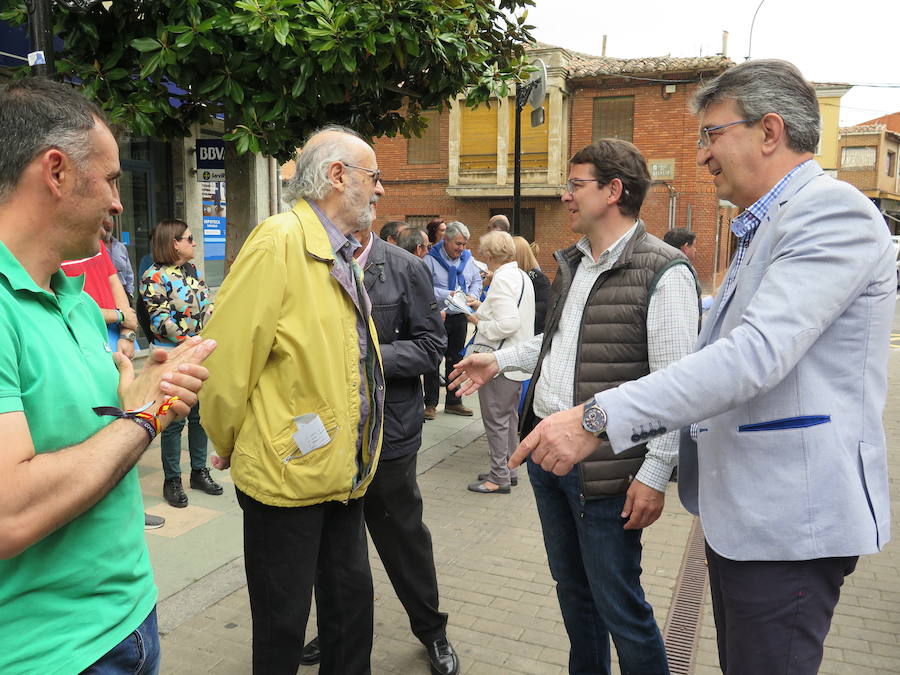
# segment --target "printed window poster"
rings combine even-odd
[[[225,182],[201,182],[204,249],[204,260],[224,260],[225,256],[226,228],[226,205]]]

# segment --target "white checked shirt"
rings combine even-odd
[[[536,384],[533,407],[536,415],[542,418],[573,407],[572,396],[582,314],[591,289],[600,275],[615,265],[637,228],[636,224],[594,261],[588,237],[583,237],[576,245],[583,255],[577,268],[559,322]],[[647,315],[648,361],[651,371],[659,370],[692,351],[696,339],[699,313],[694,277],[686,265],[676,265],[663,274],[650,300]],[[679,432],[677,430],[648,440],[648,452],[636,479],[654,489],[664,492],[678,457]],[[538,335],[527,342],[495,352],[501,371],[515,369],[533,372],[537,365],[543,336]]]

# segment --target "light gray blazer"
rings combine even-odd
[[[794,176],[759,227],[740,266],[736,283],[726,295],[719,292],[699,334],[696,351],[664,369],[596,396],[609,415],[608,435],[616,452],[629,448],[641,432],[658,433],[700,422],[697,444],[682,430],[678,490],[685,508],[700,515],[708,542],[721,556],[736,560],[797,560],[875,553],[883,547],[890,538],[890,505],[882,414],[887,392],[887,362],[897,283],[893,250],[884,220],[871,201],[849,184],[829,178],[813,161]]]

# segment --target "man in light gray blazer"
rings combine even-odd
[[[816,673],[843,577],[852,571],[859,555],[878,552],[889,539],[889,498],[882,414],[887,388],[886,366],[895,300],[896,275],[889,233],[876,207],[855,188],[826,176],[812,159],[819,137],[819,114],[815,92],[792,65],[778,61],[750,61],[725,72],[697,94],[695,105],[700,121],[697,162],[712,174],[718,195],[744,209],[731,225],[740,241],[726,280],[705,320],[695,352],[664,369],[596,395],[582,405],[546,418],[522,443],[509,463],[513,465],[529,454],[546,469],[562,475],[597,447],[597,436],[608,438],[617,453],[651,435],[697,423],[692,434],[683,431],[678,485],[686,508],[700,515],[704,526],[721,666],[726,673]],[[476,384],[483,374],[471,371],[469,378]]]

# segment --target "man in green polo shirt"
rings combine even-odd
[[[0,87],[0,433],[0,640],[0,674],[154,673],[158,670],[159,648],[155,612],[156,593],[143,532],[143,508],[135,464],[154,435],[176,415],[185,416],[208,372],[200,365],[216,344],[196,339],[170,352],[156,351],[137,379],[127,358],[110,354],[100,310],[82,289],[83,277],[68,278],[59,269],[60,261],[95,255],[104,222],[121,211],[117,182],[120,172],[117,145],[99,110],[69,86],[33,78]],[[169,414],[161,414],[160,405],[177,395]],[[142,417],[129,412],[149,404]]]

